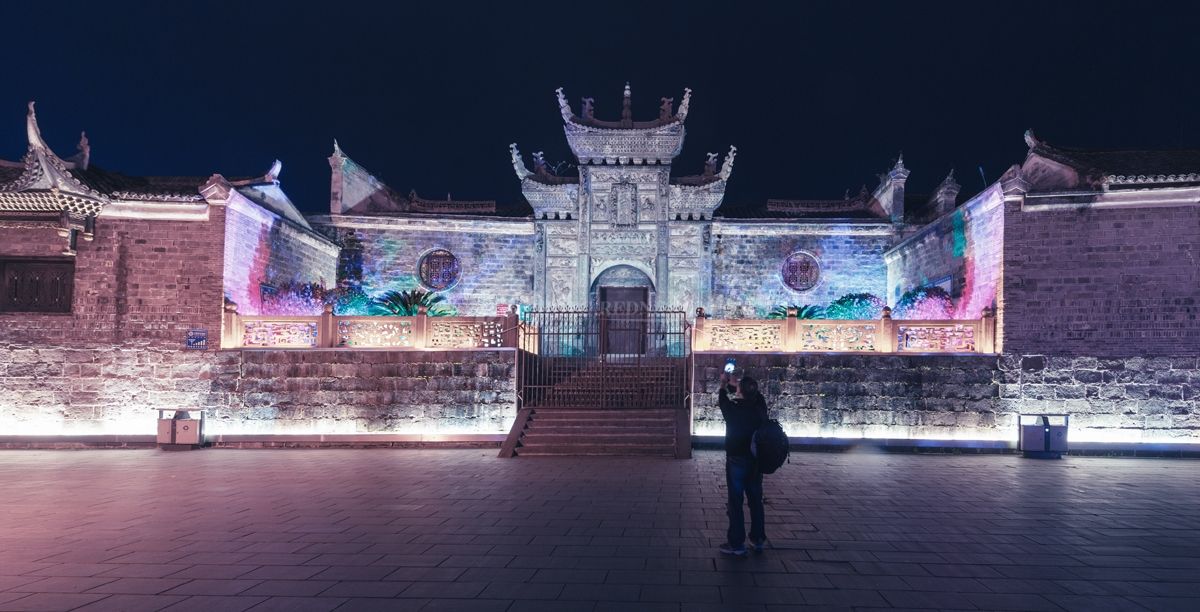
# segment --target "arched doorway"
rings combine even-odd
[[[599,314],[601,352],[607,354],[618,354],[639,355],[645,353],[648,318],[654,297],[654,286],[649,276],[639,269],[629,265],[618,265],[607,268],[597,276],[590,289],[591,308]]]

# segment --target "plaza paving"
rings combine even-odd
[[[694,460],[599,458],[496,459],[494,450],[377,450],[33,451],[0,451],[0,610],[504,610],[636,611],[865,609],[1126,610],[1200,610],[1200,462],[1185,460],[1078,458],[1042,462],[1003,455],[800,454],[767,482],[769,534],[777,548],[743,559],[721,557],[716,551],[725,530],[723,456],[701,451]]]

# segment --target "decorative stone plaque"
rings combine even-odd
[[[801,292],[810,290],[817,285],[820,279],[820,266],[815,256],[807,252],[797,251],[786,258],[783,263],[781,273],[784,284],[793,290]]]

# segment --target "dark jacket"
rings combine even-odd
[[[766,403],[761,393],[752,399],[735,399],[730,396],[730,392],[734,391],[734,387],[723,385],[719,392],[719,405],[726,424],[725,445],[727,456],[751,457],[751,439],[755,431],[769,419]]]

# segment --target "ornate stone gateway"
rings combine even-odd
[[[686,89],[677,110],[671,98],[662,98],[658,118],[646,121],[632,120],[630,87],[625,85],[619,120],[607,121],[596,118],[593,98],[582,99],[582,115],[575,115],[561,88],[557,93],[565,134],[579,173],[558,175],[540,152],[533,153],[534,169],[528,169],[515,143],[510,146],[513,164],[524,194],[534,210],[537,246],[534,261],[534,302],[541,308],[567,310],[596,308],[599,286],[629,286],[603,277],[617,271],[621,274],[641,273],[649,290],[648,306],[690,312],[710,295],[712,213],[721,203],[736,152],[734,147],[719,165],[716,153],[710,153],[701,175],[672,177],[672,162],[682,149],[691,93]]]

